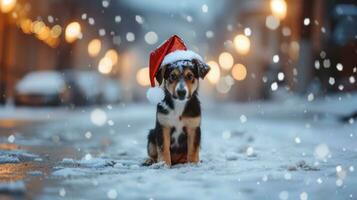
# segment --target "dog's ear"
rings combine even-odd
[[[159,84],[160,85],[161,85],[164,79],[164,75],[167,67],[167,65],[163,66],[161,66],[157,72],[155,77]]]
[[[195,68],[197,72],[198,77],[200,77],[201,79],[205,79],[204,78],[208,73],[210,69],[210,68],[207,64],[202,61],[197,59],[193,59],[192,62],[193,63]]]

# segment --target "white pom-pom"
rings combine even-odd
[[[159,87],[152,87],[154,88],[149,88],[147,91],[146,96],[150,103],[154,104],[158,104],[159,103],[164,99],[165,95],[163,89]]]

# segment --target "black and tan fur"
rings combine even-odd
[[[165,97],[163,101],[157,105],[156,124],[154,129],[149,131],[147,149],[149,157],[143,165],[150,165],[154,163],[163,161],[168,166],[180,163],[186,163],[188,162],[195,163],[199,162],[199,152],[201,137],[201,131],[200,127],[201,121],[201,113],[200,102],[197,95],[199,84],[199,78],[203,79],[210,69],[206,64],[198,60],[195,59],[191,60],[181,60],[161,67],[156,76],[156,79],[163,88],[165,93]]]

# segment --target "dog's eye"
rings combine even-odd
[[[177,80],[178,76],[175,74],[171,74],[170,76],[170,80],[173,81]]]
[[[191,74],[187,74],[185,77],[186,80],[191,81],[193,80],[193,75]]]

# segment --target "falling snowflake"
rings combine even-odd
[[[254,148],[252,147],[248,147],[246,150],[246,155],[248,156],[252,156],[254,153]]]
[[[326,159],[327,157],[330,153],[330,151],[327,145],[325,144],[321,144],[319,145],[315,148],[314,155],[317,159],[322,160]]]
[[[231,138],[231,132],[227,130],[225,131],[223,131],[222,134],[222,138],[225,140],[227,140]]]
[[[8,142],[10,143],[14,143],[15,139],[15,136],[14,135],[10,135],[9,137],[8,135]]]
[[[107,115],[106,114],[103,110],[99,109],[95,109],[91,112],[90,119],[91,117],[91,122],[96,125],[98,126],[102,126],[106,123],[107,119]]]
[[[325,51],[321,51],[320,54],[320,56],[323,60],[326,56],[326,52]]]
[[[323,184],[321,183],[323,182],[321,178],[319,178],[315,181],[319,184]]]
[[[89,131],[88,130],[85,134],[85,136],[88,140],[89,139],[92,137],[92,133]]]
[[[304,21],[304,25],[307,26],[310,24],[310,19],[309,18],[305,18]]]
[[[279,55],[274,55],[273,57],[273,61],[274,63],[278,63],[280,58],[279,59]]]
[[[135,19],[138,24],[143,24],[144,22],[144,20],[142,16],[138,15],[137,16],[136,14]]]
[[[135,41],[135,34],[131,32],[128,32],[126,35],[126,37],[127,41],[131,42]]]
[[[334,85],[335,84],[335,80],[334,77],[329,77],[329,83],[330,85]]]
[[[54,20],[53,16],[49,15],[47,18],[49,23],[53,23],[54,21]]]
[[[326,33],[326,31],[325,27],[321,27],[321,31],[322,33]]]
[[[109,1],[105,0],[102,1],[102,5],[105,9],[106,8],[109,6]]]
[[[337,179],[336,182],[336,186],[341,187],[343,184],[343,180],[341,179]]]
[[[301,143],[301,139],[299,137],[295,137],[295,142],[296,144],[300,144]]]
[[[329,59],[325,59],[323,62],[324,69],[325,68],[329,68],[331,65],[331,63]]]
[[[313,101],[314,99],[314,94],[312,93],[310,93],[307,98],[309,102]]]
[[[107,197],[110,199],[116,199],[118,195],[116,190],[114,189],[110,189],[107,193]]]
[[[92,159],[92,155],[88,153],[88,154],[85,155],[84,159],[87,160],[91,160]]]
[[[193,20],[192,16],[188,15],[187,17],[186,15],[186,19],[188,22],[192,22]]]
[[[230,31],[234,30],[233,29],[233,28],[232,24],[228,24],[227,26],[227,30]]]
[[[272,30],[276,30],[280,25],[280,21],[277,17],[270,15],[266,17],[266,21],[265,23],[266,27]]]
[[[94,18],[90,17],[89,19],[88,17],[88,22],[90,25],[94,25],[95,23],[95,22]]]
[[[355,80],[354,76],[350,76],[349,78],[349,82],[352,84],[356,83],[355,82]]]
[[[244,34],[247,36],[251,36],[252,31],[251,30],[249,27],[246,27],[244,30]]]
[[[59,195],[62,197],[65,197],[66,193],[66,190],[63,188],[62,187],[59,191]]]
[[[350,166],[349,169],[350,172],[354,172],[354,166]]]
[[[340,63],[339,62],[336,66],[336,68],[338,71],[342,71],[343,69],[343,65]]]
[[[240,122],[243,123],[247,122],[247,117],[245,115],[241,115],[240,118]]]
[[[283,81],[285,76],[283,72],[279,72],[278,75],[278,79],[279,81]]]
[[[214,36],[214,32],[210,30],[206,32],[206,37],[209,38],[213,38]]]
[[[85,13],[84,12],[81,16],[82,21],[83,20],[86,20],[87,18],[87,14]]]
[[[121,16],[117,15],[117,17],[116,15],[114,19],[116,23],[120,23],[122,19],[121,20]]]
[[[316,59],[314,65],[315,69],[318,69],[316,70],[320,69],[320,62],[317,60]]]
[[[100,36],[105,36],[106,34],[106,30],[102,28],[101,30],[100,28],[98,32]]]
[[[279,198],[282,200],[287,200],[289,197],[289,193],[286,191],[281,191],[279,194]]]
[[[146,42],[147,43],[151,45],[152,45],[158,42],[158,36],[155,32],[151,31],[147,33],[146,33],[144,37],[144,38]]]
[[[300,195],[300,200],[307,200],[308,198],[308,194],[306,192],[302,192]]]
[[[341,92],[344,88],[344,87],[341,83],[338,87],[338,88]]]
[[[277,82],[273,82],[271,85],[271,89],[272,91],[276,91],[278,89],[278,85]]]
[[[284,178],[287,180],[291,180],[292,178],[292,174],[288,172],[284,174]]]
[[[207,4],[203,4],[201,8],[203,13],[207,13],[208,12],[208,8]]]
[[[114,125],[114,121],[112,120],[108,120],[108,122],[107,122],[109,126],[113,126]]]

